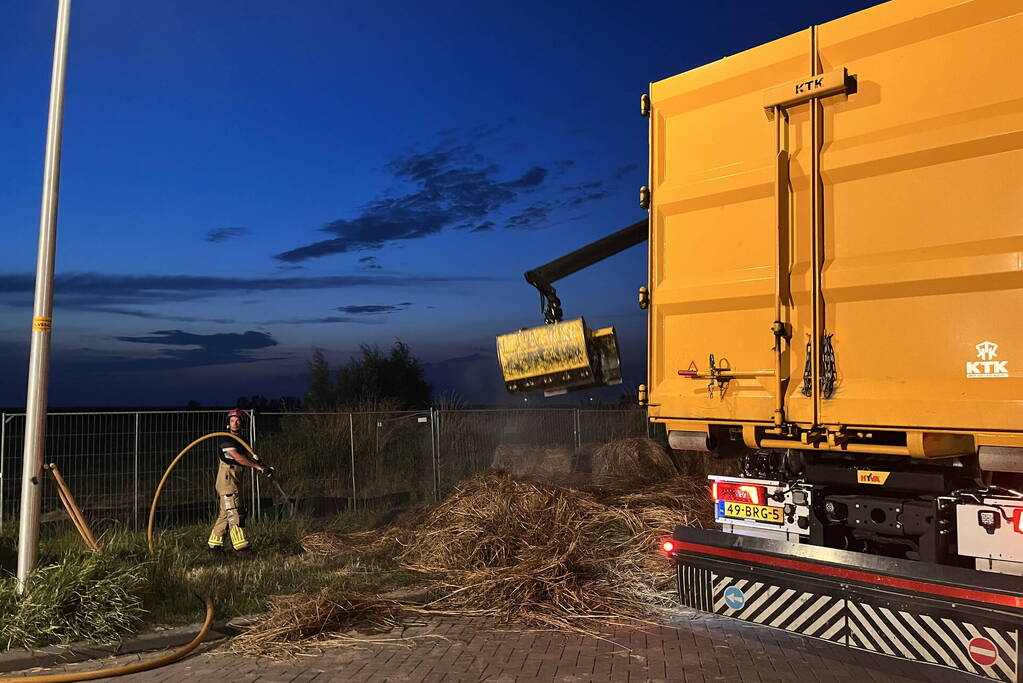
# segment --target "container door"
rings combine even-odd
[[[651,85],[651,159],[649,369],[651,415],[696,419],[770,422],[776,408],[775,347],[776,256],[778,251],[778,222],[776,121],[764,111],[764,90],[809,74],[811,34],[808,30]],[[810,268],[807,248],[792,236],[809,230],[809,104],[790,109],[782,140],[788,156],[782,198],[787,219],[783,271],[784,304],[781,316],[789,330],[804,323],[793,318],[793,301],[809,299]],[[782,393],[793,394],[801,377],[804,343],[793,344],[792,354],[783,340]],[[749,374],[711,387],[708,379],[679,376],[679,371],[709,372],[711,355],[716,367]],[[797,395],[790,411],[798,418],[809,417],[813,400]]]
[[[1019,429],[1023,415],[1023,81],[1018,70],[1023,61],[1023,14],[1018,0],[974,2],[891,2],[818,27],[817,43],[823,72],[844,67],[858,79],[856,94],[824,101],[821,165],[825,254],[822,275],[825,332],[832,335],[834,393],[819,400],[820,421],[827,424],[976,429]],[[692,334],[690,328],[668,322],[667,334]],[[696,278],[690,272],[665,281]],[[760,327],[762,311],[750,309]]]

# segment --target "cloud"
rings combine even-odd
[[[491,231],[495,228],[496,224],[492,221],[486,221],[469,230],[472,232],[480,232]]]
[[[418,239],[436,234],[449,227],[486,225],[485,219],[517,201],[523,193],[534,191],[542,185],[549,172],[542,166],[534,166],[517,178],[505,181],[495,179],[498,167],[485,163],[471,145],[452,145],[394,159],[386,166],[396,180],[413,184],[416,190],[394,197],[382,197],[365,204],[358,216],[331,221],[320,229],[333,237],[277,254],[275,258],[288,264],[334,254],[378,250],[388,243]]]
[[[563,198],[565,206],[572,207],[576,207],[588,202],[605,198],[610,196],[610,192],[605,189],[603,181],[595,181],[566,187],[565,186],[559,196]]]
[[[412,302],[402,302],[402,303],[390,305],[351,305],[338,307],[337,310],[346,313],[356,315],[375,314],[400,311],[412,306]]]
[[[359,263],[364,264],[364,267],[368,269],[381,269],[383,268],[379,263],[376,257],[371,256],[368,256],[357,259]]]
[[[533,188],[539,186],[546,177],[548,173],[547,169],[538,166],[534,166],[519,179],[505,184],[507,187],[516,188]]]
[[[345,323],[366,324],[378,325],[387,322],[381,318],[375,318],[377,319],[354,316],[323,316],[325,317],[279,319],[264,321],[259,324],[264,325],[292,325],[315,324]]]
[[[75,310],[122,315],[147,319],[162,320],[172,322],[184,322],[188,323],[203,322],[222,324],[233,324],[238,321],[232,319],[212,318],[207,318],[188,316],[178,316],[166,315],[135,309],[126,309],[104,306],[87,306],[78,308]]]
[[[542,199],[526,207],[506,220],[505,225],[508,229],[519,230],[536,230],[549,228],[562,220],[579,220],[581,215],[563,215],[566,210],[575,208],[589,202],[606,198],[611,194],[604,186],[604,181],[592,181],[563,187],[554,198]],[[559,221],[553,221],[556,215]]]
[[[270,334],[254,331],[239,333],[197,334],[176,330],[157,330],[146,336],[117,336],[116,340],[129,343],[158,345],[165,347],[188,347],[184,348],[163,348],[159,356],[148,358],[136,358],[130,359],[134,369],[161,369],[258,362],[265,360],[278,360],[252,356],[253,351],[277,346],[277,342]],[[105,362],[116,361],[116,358],[107,358]]]
[[[134,343],[155,344],[174,346],[195,346],[220,351],[248,350],[271,347],[278,344],[269,334],[253,331],[248,331],[244,333],[225,333],[204,335],[184,332],[180,330],[159,330],[150,333],[155,336],[141,337],[116,337],[117,340]]]
[[[639,164],[633,163],[629,163],[621,166],[617,168],[614,174],[614,180],[623,180],[626,176],[639,168]]]
[[[603,190],[599,191],[594,191],[572,197],[567,203],[568,206],[573,207],[579,206],[590,201],[593,201],[605,198],[610,196],[610,192]]]
[[[509,229],[526,230],[540,229],[549,227],[548,220],[551,213],[556,207],[551,201],[540,201],[528,207],[518,214],[513,216],[507,220],[506,225]]]
[[[204,237],[205,241],[217,243],[249,234],[250,231],[244,227],[224,227],[222,228],[215,228],[207,231]]]
[[[343,275],[331,276],[246,278],[185,275],[114,275],[94,273],[67,273],[55,277],[54,291],[58,306],[72,308],[120,305],[155,304],[196,300],[229,293],[238,295],[279,291],[348,289],[361,286],[384,287],[432,286],[461,282],[480,282],[496,280],[491,276]],[[34,288],[34,274],[0,274],[0,301],[10,307],[31,307]]]

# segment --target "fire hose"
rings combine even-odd
[[[0,677],[0,683],[68,683],[117,676],[151,670],[174,662],[188,655],[202,643],[210,631],[214,612],[211,599],[196,595],[204,603],[206,611],[204,621],[198,634],[185,646],[160,658],[124,666],[92,671],[19,677]],[[260,461],[246,442],[237,436],[228,432],[215,432],[196,439],[182,450],[171,462],[160,481],[153,498],[147,525],[147,543],[150,554],[154,554],[154,542],[153,538],[155,513],[160,494],[173,468],[192,448],[208,439],[216,437],[229,437],[239,441],[255,462]],[[48,468],[56,481],[61,499],[68,511],[73,523],[89,547],[95,552],[99,552],[99,547],[71,493],[55,465],[51,464]],[[289,497],[275,480],[270,479],[287,502],[292,516],[294,511]]]

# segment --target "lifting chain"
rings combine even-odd
[[[541,310],[545,323],[550,324],[561,322],[563,315],[560,299],[557,295],[554,287],[548,285],[540,290]]]
[[[822,396],[826,399],[831,398],[834,392],[835,383],[837,376],[835,356],[832,341],[833,333],[831,334],[824,334],[822,338],[823,343],[822,354],[822,372],[820,380]]]
[[[837,375],[836,362],[832,340],[833,334],[823,334],[822,341],[822,373],[820,379],[820,387],[823,398],[828,399],[833,396]],[[806,350],[806,361],[804,369],[803,382],[801,388],[801,394],[809,398],[812,394],[812,367],[811,363],[812,353],[812,345],[809,335]]]
[[[803,380],[801,388],[801,393],[804,397],[808,397],[812,396],[812,345],[810,335],[807,335],[806,356],[806,360],[804,368]]]

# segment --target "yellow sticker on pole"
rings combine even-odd
[[[48,332],[52,330],[52,319],[48,317],[37,316],[33,318],[32,327],[33,331]]]

